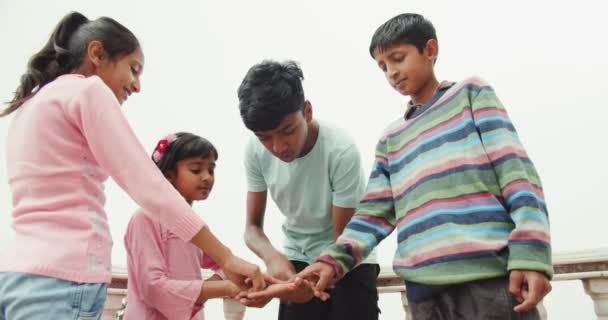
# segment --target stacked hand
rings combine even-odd
[[[268,270],[269,274],[265,274],[264,278],[266,286],[263,290],[249,290],[241,292],[237,297],[241,303],[247,306],[260,308],[264,306],[274,298],[278,298],[287,303],[306,303],[316,296],[324,301],[329,298],[329,294],[323,291],[325,287],[321,290],[317,290],[319,278],[314,273],[306,277],[296,275],[293,266],[285,256],[279,254],[275,256],[267,262]],[[309,266],[302,274],[313,266]]]

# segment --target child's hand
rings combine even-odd
[[[315,297],[314,292],[314,284],[306,280],[299,278],[294,278],[293,280],[297,287],[292,291],[286,293],[281,296],[281,299],[286,301],[290,303],[306,303]],[[324,300],[330,296],[326,292],[322,292]]]
[[[222,282],[223,286],[223,297],[235,298],[236,297],[242,292],[241,288],[235,284],[231,281],[227,280],[219,280]]]
[[[290,283],[287,281],[280,280],[266,274],[264,274],[265,281],[268,286],[264,290],[255,292],[241,292],[237,298],[241,304],[250,307],[262,308],[271,301],[274,297],[278,297],[279,295],[294,289],[295,285]]]
[[[246,280],[249,280],[252,287],[253,291],[258,291],[264,289],[266,286],[263,275],[258,266],[247,262],[233,255],[226,259],[225,263],[221,267],[227,278],[243,289],[247,288]]]
[[[552,288],[550,283],[545,274],[536,271],[512,270],[510,273],[509,286],[509,290],[520,304],[514,307],[514,312],[524,312],[533,309],[544,296],[550,292]]]
[[[334,280],[336,274],[334,269],[331,265],[324,263],[318,262],[309,266],[295,276],[296,280],[298,278],[309,281],[316,284],[313,288],[315,296],[321,300],[325,301],[330,297],[324,291]]]

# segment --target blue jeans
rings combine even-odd
[[[97,320],[101,318],[106,297],[107,284],[82,284],[50,277],[36,275],[24,273],[0,272],[0,320],[40,320],[44,319],[69,320]]]

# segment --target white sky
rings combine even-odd
[[[441,50],[435,72],[439,79],[458,80],[478,74],[496,88],[542,178],[550,214],[554,251],[608,247],[608,214],[603,199],[608,172],[603,169],[608,160],[607,91],[608,23],[605,17],[608,4],[600,0],[556,1],[370,1],[357,5],[350,1],[189,1],[169,2],[135,1],[67,1],[0,0],[0,101],[9,101],[30,56],[41,48],[59,19],[70,10],[79,10],[91,19],[101,16],[113,17],[131,29],[142,42],[146,60],[142,93],[131,97],[125,105],[125,112],[142,143],[150,151],[161,136],[173,131],[191,131],[210,139],[219,150],[216,186],[209,200],[195,206],[217,235],[239,255],[260,263],[242,241],[246,189],[242,161],[243,148],[247,133],[238,114],[236,89],[249,67],[265,58],[295,60],[301,63],[305,76],[305,94],[312,102],[315,116],[343,127],[357,140],[367,172],[372,163],[374,145],[385,125],[402,114],[406,100],[389,87],[367,51],[372,32],[388,18],[403,12],[418,12],[430,18],[437,30]],[[554,283],[554,290],[545,303],[551,319],[590,319],[594,317],[591,299],[583,292],[580,282]],[[122,240],[129,218],[137,206],[110,180],[107,185],[107,209],[114,239],[113,264],[124,265],[126,260]],[[6,181],[5,150],[6,134],[10,118],[0,119],[0,249],[6,246],[12,234],[10,193]],[[281,242],[281,218],[275,207],[270,206],[266,221],[266,232],[278,247]],[[399,295],[383,295],[381,299],[382,319],[402,318]],[[389,266],[395,247],[395,236],[390,236],[379,246],[381,264]],[[247,319],[274,319],[278,304],[272,303],[264,310],[247,310]],[[207,310],[209,319],[219,319],[221,304],[210,302]]]

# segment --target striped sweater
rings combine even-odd
[[[451,86],[439,99],[434,99],[415,117],[408,119],[402,118],[392,123],[385,131],[376,148],[376,157],[366,191],[355,214],[336,243],[324,251],[317,260],[333,265],[339,278],[360,263],[376,245],[396,229],[398,245],[393,264],[394,271],[407,281],[425,285],[439,285],[454,284],[506,275],[512,269],[541,271],[552,277],[549,223],[541,183],[533,165],[528,157],[504,108],[491,87],[480,79],[472,78]]]

